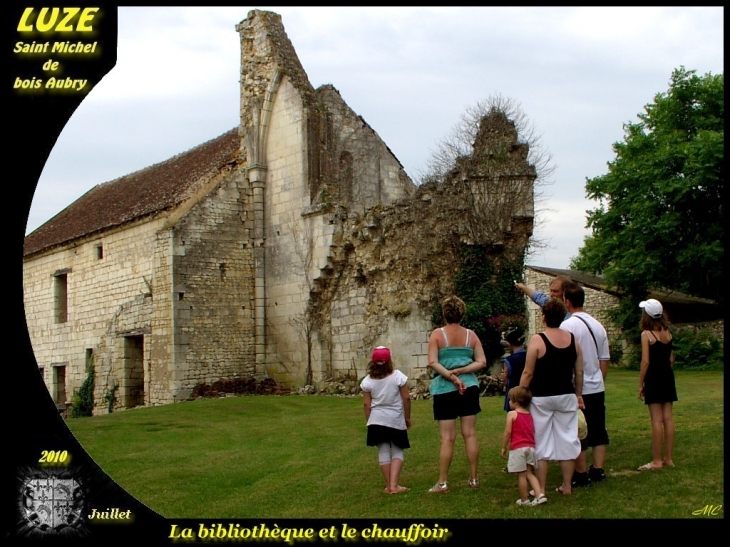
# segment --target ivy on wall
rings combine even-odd
[[[71,416],[74,418],[92,416],[94,405],[94,378],[95,376],[93,363],[89,368],[86,378],[72,398],[72,409]]]
[[[489,365],[504,354],[504,349],[500,343],[502,331],[512,326],[520,325],[526,328],[527,318],[524,299],[514,286],[514,280],[522,278],[523,263],[503,262],[490,257],[486,246],[461,245],[460,251],[461,261],[460,271],[455,277],[455,293],[466,303],[467,309],[462,325],[472,330],[480,337]],[[442,324],[441,313],[439,305],[434,311],[434,324]]]

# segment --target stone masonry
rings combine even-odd
[[[143,405],[166,404],[191,397],[196,385],[247,378],[271,379],[291,389],[337,381],[354,383],[365,374],[371,347],[382,344],[391,347],[396,365],[408,375],[413,386],[425,378],[433,306],[453,292],[460,245],[478,245],[484,249],[484,260],[521,262],[533,230],[535,169],[527,162],[528,147],[519,141],[513,124],[497,111],[483,118],[472,155],[459,159],[444,179],[416,187],[376,131],[350,109],[332,84],[313,89],[277,14],[253,10],[236,28],[241,40],[240,125],[221,136],[162,163],[96,187],[26,238],[24,261],[24,293],[27,323],[38,365],[57,405],[69,404],[93,364],[95,372],[95,414]]]

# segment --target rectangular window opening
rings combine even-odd
[[[68,285],[67,274],[62,274],[54,275],[54,315],[55,323],[66,323],[68,319]]]

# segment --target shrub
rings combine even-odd
[[[622,361],[624,353],[623,343],[621,339],[614,339],[609,341],[610,362],[615,365],[620,364]]]
[[[676,333],[673,338],[675,361],[675,367],[679,369],[702,370],[722,370],[724,353],[722,342],[708,329],[702,329],[697,331],[683,330]]]
[[[71,416],[74,418],[92,416],[94,405],[94,366],[92,365],[89,369],[86,378],[80,387],[78,391],[73,394],[72,399],[72,409]]]
[[[523,263],[502,263],[491,257],[487,248],[483,246],[465,246],[461,247],[461,263],[459,272],[455,277],[456,294],[467,304],[467,312],[462,325],[473,330],[480,337],[487,359],[488,365],[503,355],[504,349],[500,343],[502,330],[517,323],[527,326],[526,311],[524,300],[514,286],[514,280],[519,279],[523,268]]]

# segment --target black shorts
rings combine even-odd
[[[433,407],[434,419],[439,421],[444,420],[454,420],[458,417],[477,415],[481,411],[479,399],[479,386],[471,386],[461,395],[456,391],[433,396]]]
[[[589,447],[605,445],[609,445],[609,439],[606,424],[605,391],[593,394],[583,395],[583,400],[585,407],[583,410],[586,420],[587,428],[587,437],[581,441],[581,450],[584,451]]]

